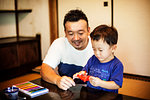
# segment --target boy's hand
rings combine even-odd
[[[81,71],[73,75],[73,79],[78,78],[79,78],[78,75],[81,75],[86,74],[87,75],[86,71]]]
[[[94,86],[100,86],[100,83],[101,79],[100,78],[91,76],[89,79],[89,82]]]
[[[85,81],[83,82],[89,81],[89,77],[91,76],[87,75],[86,71],[80,71],[80,72],[75,74],[74,76],[73,74],[73,80],[75,78],[79,78],[83,81]]]

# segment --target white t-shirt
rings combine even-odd
[[[73,64],[75,65],[84,67],[91,56],[94,54],[93,51],[91,43],[91,40],[89,36],[89,42],[87,46],[84,50],[78,50],[73,47],[68,41],[66,37],[62,37],[57,39],[52,43],[52,44],[49,49],[47,54],[43,62],[44,63],[45,63],[52,67],[52,68],[56,68],[60,63],[60,62],[62,63],[69,64]]]

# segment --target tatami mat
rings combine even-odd
[[[21,76],[8,80],[0,82],[0,90],[2,90],[8,87],[10,87],[15,84],[27,81],[35,80],[36,79],[41,78],[41,75],[37,73],[31,73]]]
[[[123,84],[122,88],[119,89],[119,93],[122,94],[132,96],[141,98],[145,99],[149,99],[150,100],[150,82],[146,81],[144,81],[133,79],[124,78],[123,80]]]

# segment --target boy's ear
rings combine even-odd
[[[112,46],[112,52],[116,52],[115,51],[117,47],[116,43],[115,45]]]

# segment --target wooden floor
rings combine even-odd
[[[124,78],[123,82],[123,86],[120,90],[119,88],[119,93],[126,95],[137,97],[145,99],[150,99],[150,82],[149,82],[138,80],[126,78]],[[29,73],[29,74],[18,77],[2,82],[0,82],[0,90],[2,90],[7,87],[12,86],[14,84],[21,83],[19,82],[29,81],[39,78],[41,78],[40,74],[36,73]]]

